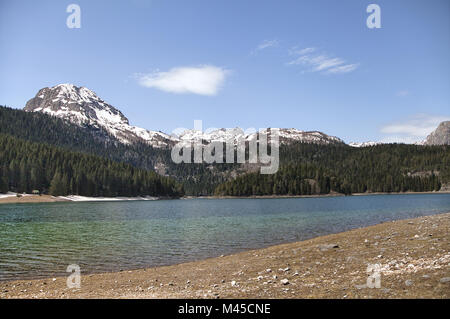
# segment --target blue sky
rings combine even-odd
[[[363,1],[351,0],[329,1],[201,0],[63,1],[12,1],[0,0],[0,104],[20,108],[43,87],[64,83],[86,86],[124,113],[133,125],[169,132],[179,127],[193,128],[193,120],[202,119],[204,128],[215,127],[293,127],[304,130],[317,130],[343,138],[346,142],[374,140],[411,142],[421,139],[442,120],[450,119],[450,2],[446,0],[418,1]],[[81,9],[81,29],[69,29],[66,25],[67,5],[77,3]],[[366,8],[372,2],[381,7],[381,29],[368,29]]]

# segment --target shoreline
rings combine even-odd
[[[7,204],[28,203],[40,203],[61,202],[67,202],[68,200],[63,199],[49,195],[41,195],[23,194],[19,197],[16,196],[16,194],[8,194],[5,196],[0,197],[0,204]]]
[[[427,192],[384,192],[362,193],[354,193],[349,195],[345,195],[340,193],[325,194],[309,195],[262,195],[240,196],[186,196],[181,199],[199,199],[197,198],[206,199],[266,199],[289,198],[314,198],[341,197],[364,196],[387,195],[403,195],[426,194],[450,194],[450,191],[431,191]]]
[[[333,197],[356,196],[396,195],[432,194],[450,194],[450,191],[433,191],[429,192],[395,192],[385,193],[381,192],[367,193],[357,193],[346,195],[338,193],[313,195],[264,195],[242,196],[185,196],[177,198],[144,196],[142,197],[90,197],[75,195],[59,196],[26,194],[21,194],[21,197],[17,197],[15,193],[0,194],[0,204],[33,203],[66,202],[112,202],[135,201],[171,200],[176,199],[188,200],[189,199],[271,199],[294,198],[322,198]]]
[[[322,236],[303,241],[278,245],[229,255],[173,265],[125,271],[81,275],[81,289],[68,289],[65,277],[30,280],[0,281],[0,298],[450,298],[450,259],[449,242],[450,212],[411,219],[392,221],[339,233]],[[367,287],[367,264],[379,264],[381,271],[381,289]]]
[[[0,194],[0,204],[32,203],[39,203],[62,202],[112,202],[135,201],[148,201],[168,199],[173,199],[166,197],[154,197],[150,196],[136,197],[91,197],[75,195],[59,196],[44,195],[24,194],[20,194],[21,196],[17,198],[16,193],[10,193],[6,194]]]

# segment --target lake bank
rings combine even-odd
[[[24,194],[19,197],[14,194],[8,194],[8,195],[0,197],[0,204],[5,204],[26,203],[40,203],[59,202],[63,202],[68,201],[68,200],[57,197],[56,197],[49,195],[40,195]]]
[[[89,202],[112,201],[144,201],[164,199],[170,199],[168,198],[147,196],[143,197],[91,197],[75,195],[61,196],[42,195],[26,194],[22,194],[18,197],[15,193],[11,193],[7,194],[1,194],[4,195],[0,197],[0,204],[4,203],[8,204],[19,203],[38,203],[61,202]]]
[[[293,243],[285,244],[209,259],[175,265],[101,274],[82,275],[81,289],[67,289],[65,277],[31,280],[0,282],[0,298],[450,298],[450,260],[449,243],[450,213],[384,223]],[[381,268],[381,288],[370,288],[366,286],[368,264],[379,264]]]
[[[329,194],[305,195],[262,195],[240,196],[186,196],[182,198],[187,199],[192,199],[196,198],[207,199],[260,199],[265,199],[288,198],[322,198],[333,197],[356,196],[361,196],[384,195],[403,195],[426,194],[450,194],[450,191],[431,191],[429,192],[373,192],[359,193],[355,193],[348,195],[343,194],[334,192]]]
[[[61,196],[42,195],[26,194],[22,194],[18,198],[15,193],[0,194],[0,204],[27,203],[64,202],[92,202],[109,201],[113,202],[118,201],[143,201],[154,200],[177,199],[256,199],[265,199],[288,198],[313,198],[349,196],[361,196],[384,195],[397,195],[420,194],[450,194],[450,191],[440,191],[434,192],[398,192],[384,193],[380,192],[368,193],[356,193],[348,195],[337,193],[314,195],[271,195],[235,196],[186,196],[178,198],[158,197],[149,196],[141,197],[91,197],[75,195]]]

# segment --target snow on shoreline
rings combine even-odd
[[[69,201],[79,202],[100,201],[138,201],[143,200],[147,201],[152,200],[157,200],[160,198],[151,196],[139,197],[91,197],[75,195],[69,195],[67,196],[58,196],[53,198],[57,198]],[[0,194],[0,199],[15,197],[17,196],[17,193],[9,192],[5,194]],[[40,195],[30,194],[20,193],[21,197],[36,196]]]
[[[156,197],[149,196],[141,197],[91,197],[75,195],[70,195],[66,196],[59,196],[58,198],[64,199],[65,200],[77,202],[100,201],[129,201],[144,200],[148,201],[149,200],[156,200],[160,198]]]
[[[18,196],[17,195],[17,193],[11,192],[9,192],[5,194],[0,194],[0,199],[14,197]],[[32,196],[32,194],[19,194],[22,196]]]

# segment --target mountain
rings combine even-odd
[[[84,87],[78,87],[71,84],[60,84],[50,88],[47,87],[40,90],[35,97],[27,102],[24,110],[30,112],[40,112],[55,116],[69,121],[78,125],[104,129],[122,143],[127,144],[138,142],[145,142],[155,147],[165,147],[173,145],[174,141],[172,137],[161,132],[152,131],[129,125],[128,119],[118,110],[100,98],[92,91]]]
[[[424,145],[450,145],[450,121],[444,121],[439,124],[435,131],[434,131],[429,135],[428,136],[424,142]]]
[[[257,132],[244,132],[244,130],[238,127],[234,128],[228,129],[223,128],[219,129],[209,130],[202,132],[198,130],[187,130],[178,135],[179,140],[183,142],[195,142],[200,143],[201,141],[206,144],[213,142],[224,142],[232,140],[234,144],[237,144],[238,140],[250,141],[257,138]],[[263,129],[258,132],[267,134],[270,141],[271,130],[277,132],[279,136],[280,144],[289,144],[293,142],[297,142],[321,144],[345,144],[342,140],[336,137],[327,135],[327,134],[317,131],[303,131],[292,128],[289,129],[285,128],[274,128],[270,129]]]
[[[367,142],[350,142],[348,145],[352,147],[367,147],[379,145],[384,143],[379,142],[369,141]]]
[[[247,141],[257,138],[256,132],[246,133],[240,128],[207,130],[203,132],[196,130],[186,130],[181,132],[176,136],[149,130],[130,125],[128,120],[120,111],[97,96],[95,92],[85,87],[79,87],[72,84],[60,84],[53,87],[40,89],[35,97],[27,102],[24,110],[28,112],[39,112],[58,117],[80,126],[96,129],[104,129],[121,143],[128,144],[143,142],[158,148],[169,148],[178,142],[190,142],[208,144],[214,141],[220,141],[224,142],[231,139],[236,143],[240,136]],[[302,131],[292,128],[276,128],[279,134],[281,144],[288,144],[294,141],[309,143],[326,144],[345,143],[340,139],[318,131]]]

